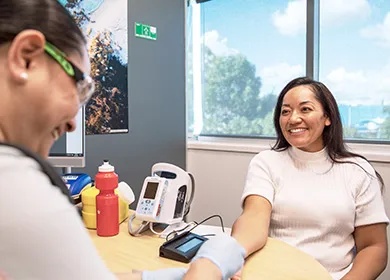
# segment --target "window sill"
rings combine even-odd
[[[187,144],[187,150],[203,150],[227,152],[247,153],[256,154],[263,150],[269,149],[274,144],[274,140],[266,139],[231,138],[215,137],[206,137],[200,136],[197,140],[193,139],[188,139]],[[367,144],[347,143],[351,150],[351,151],[359,154],[365,157],[370,161],[375,162],[390,163],[390,145],[382,144]]]

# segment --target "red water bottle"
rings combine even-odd
[[[118,175],[114,171],[114,166],[109,164],[108,160],[104,160],[103,165],[99,166],[98,171],[99,171],[95,178],[95,184],[96,188],[100,191],[96,198],[96,219],[97,235],[102,236],[113,236],[119,234],[119,218],[118,197],[115,193],[115,190],[118,186]]]

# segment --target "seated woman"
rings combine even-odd
[[[306,77],[295,79],[288,83],[279,95],[274,114],[274,124],[277,134],[277,141],[271,150],[262,151],[253,158],[249,166],[246,183],[242,198],[243,212],[233,225],[232,235],[246,250],[247,256],[263,247],[266,243],[268,236],[285,242],[311,255],[326,268],[334,279],[353,279],[366,280],[376,279],[387,266],[387,237],[386,228],[389,221],[385,211],[381,191],[384,181],[363,156],[348,151],[343,139],[343,131],[340,114],[334,97],[325,85]],[[239,279],[241,273],[237,273],[234,279]]]
[[[138,273],[115,274],[108,269],[97,251],[74,206],[72,205],[68,190],[61,178],[45,160],[53,143],[64,133],[74,131],[76,127],[75,117],[80,107],[85,105],[94,92],[94,85],[90,73],[90,65],[86,39],[72,17],[57,0],[0,0],[0,279],[37,279],[44,280],[97,279],[101,280],[122,279],[164,280],[189,279],[206,279],[202,275],[206,274],[215,279],[227,278],[233,275],[243,264],[245,252],[235,239],[227,235],[204,243],[188,271],[183,268],[176,268]],[[229,248],[230,257],[223,255],[221,249]]]

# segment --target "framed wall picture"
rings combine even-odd
[[[87,135],[96,134],[129,133],[128,82],[128,0],[59,0],[62,5],[71,13],[88,40],[88,47],[91,63],[91,77],[95,80],[96,92],[86,106],[85,125]]]

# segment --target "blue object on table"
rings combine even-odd
[[[80,194],[84,188],[90,187],[92,184],[92,180],[90,176],[84,173],[66,173],[68,174],[63,174],[62,177],[69,190],[71,196],[76,196]]]

